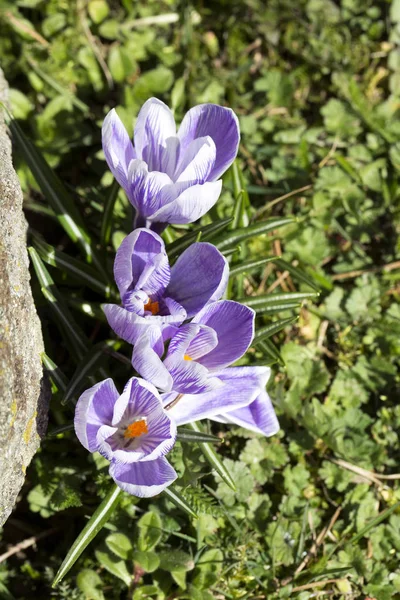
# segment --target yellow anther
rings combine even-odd
[[[132,438],[139,437],[144,434],[148,434],[148,431],[146,419],[141,419],[136,421],[135,421],[126,427],[124,434],[124,438]]]

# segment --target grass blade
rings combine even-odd
[[[171,486],[167,488],[162,492],[168,497],[168,499],[178,507],[190,515],[191,517],[198,518],[197,513],[193,509],[187,502],[182,495],[178,493],[174,487]]]
[[[276,362],[282,365],[284,365],[284,363],[282,359],[278,350],[271,340],[267,338],[263,340],[258,343],[259,347],[271,358],[273,362],[270,364],[276,363]]]
[[[85,227],[82,219],[73,201],[61,181],[50,167],[43,156],[32,142],[27,138],[18,124],[14,119],[11,119],[10,125],[10,129],[14,139],[23,157],[39,186],[43,194],[56,214],[59,222],[71,240],[79,245],[89,262],[95,264],[100,273],[104,273],[102,264],[92,246],[91,240],[90,236]]]
[[[250,307],[254,308],[256,311],[261,310],[266,307],[279,307],[281,311],[285,305],[299,304],[301,301],[318,297],[320,293],[312,292],[290,292],[286,293],[277,293],[258,296],[241,298],[240,301]]]
[[[115,299],[118,295],[110,289],[112,288],[99,278],[96,270],[82,262],[55,248],[46,242],[35,233],[33,236],[35,248],[44,262],[61,270],[67,273],[91,289],[103,295],[108,299],[112,295]]]
[[[189,428],[180,427],[178,430],[177,439],[182,442],[215,443],[221,443],[222,440],[216,436],[209,434],[204,433],[196,432]]]
[[[253,341],[253,344],[257,344],[266,339],[274,335],[279,332],[287,326],[293,323],[298,320],[298,316],[292,317],[286,319],[280,320],[265,327],[258,329]]]
[[[229,277],[231,278],[241,274],[263,268],[267,263],[275,261],[275,257],[267,257],[269,258],[256,259],[252,259],[243,263],[231,267]]]
[[[50,275],[34,247],[29,247],[28,251],[30,255],[34,269],[38,278],[41,288],[42,293],[49,304],[61,329],[65,334],[79,360],[86,354],[88,347],[88,343],[83,333],[75,322],[67,306],[64,302],[55,285]]]
[[[85,549],[102,528],[104,524],[108,521],[115,510],[120,499],[121,490],[118,486],[114,485],[93,514],[71,547],[58,571],[52,584],[52,587],[55,587],[69,571]]]
[[[67,379],[66,377],[59,368],[50,358],[44,351],[41,356],[42,363],[48,375],[53,383],[58,389],[59,391],[64,392],[67,388]]]
[[[303,270],[296,267],[277,257],[274,262],[277,267],[284,271],[288,271],[296,280],[307,285],[319,293],[319,287],[315,283]]]
[[[357,544],[365,535],[365,534],[388,518],[388,517],[400,507],[400,500],[397,503],[381,512],[378,516],[370,521],[361,531],[351,538],[350,543],[353,545]]]
[[[107,198],[104,205],[104,210],[102,219],[100,236],[101,242],[101,246],[104,248],[109,244],[111,239],[113,211],[120,187],[117,181],[115,179],[112,184]]]
[[[212,468],[219,474],[222,479],[232,490],[236,491],[236,487],[234,482],[232,478],[213,448],[208,443],[201,442],[199,445],[206,459]],[[203,433],[201,426],[197,423],[190,423],[190,427],[194,432],[199,433]]]
[[[102,342],[92,347],[85,355],[77,367],[74,374],[69,382],[63,398],[61,404],[65,405],[68,401],[72,401],[80,392],[85,384],[87,378],[97,370],[100,364],[105,358],[105,352],[116,343],[111,340],[107,340],[106,342]]]
[[[278,228],[286,225],[295,223],[297,221],[292,217],[287,217],[283,218],[277,218],[271,219],[250,225],[225,234],[215,245],[221,251],[237,244],[242,241],[259,235],[265,234]]]
[[[210,241],[212,240],[232,222],[232,218],[227,218],[213,223],[206,226],[199,226],[195,228],[190,232],[176,240],[167,246],[167,251],[170,256],[175,256],[185,250],[190,245],[195,242],[200,232],[201,234],[201,241]]]

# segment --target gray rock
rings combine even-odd
[[[45,433],[47,426],[49,387],[44,379],[40,355],[44,348],[40,323],[34,304],[30,286],[29,263],[26,244],[27,225],[22,210],[22,191],[12,164],[10,141],[4,121],[3,112],[0,107],[0,526],[6,521],[14,506],[19,492],[24,482],[26,469],[39,446],[40,439]],[[8,104],[8,85],[0,68],[0,102]]]

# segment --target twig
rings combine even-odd
[[[289,271],[283,271],[285,272],[279,274],[278,278],[272,283],[266,291],[266,295],[272,292],[275,288],[282,285],[287,277],[289,276]],[[287,288],[286,290],[283,291],[287,291]]]
[[[98,41],[92,33],[89,26],[87,21],[84,0],[80,0],[77,5],[78,15],[80,19],[82,28],[84,33],[88,40],[90,46],[92,50],[95,55],[108,83],[109,89],[113,89],[114,82],[110,71],[102,55],[101,51],[98,47]]]
[[[336,151],[339,140],[336,136],[333,143],[333,144],[327,155],[322,159],[318,166],[319,169],[322,169],[333,155]]]
[[[369,268],[371,269],[361,269],[348,272],[344,273],[339,273],[331,276],[332,281],[337,281],[341,280],[354,278],[367,273],[373,273],[382,271],[387,272],[400,268],[400,261],[394,261],[396,262],[389,263],[385,265]]]
[[[292,592],[296,592],[314,588],[324,586],[328,584],[335,583],[339,580],[337,579],[330,579],[322,581],[316,582],[315,582],[296,587],[292,589]]]
[[[380,480],[396,480],[400,479],[400,474],[383,475],[370,471],[347,462],[341,459],[335,459],[331,458],[330,460],[339,466],[340,466],[359,475],[364,478],[371,481],[377,485],[381,486],[382,485]]]
[[[258,219],[263,213],[267,211],[276,204],[290,197],[310,189],[314,186],[311,184],[307,185],[287,193],[273,200],[257,211],[254,215],[253,220]]]
[[[41,533],[35,536],[33,536],[22,541],[12,547],[6,552],[0,556],[0,564],[6,560],[13,555],[34,545],[41,539],[53,534],[59,530],[58,528],[54,528],[47,531]]]
[[[5,17],[12,23],[22,31],[24,32],[40,43],[42,46],[47,47],[50,45],[49,42],[38,33],[16,17],[9,11],[5,12]]]

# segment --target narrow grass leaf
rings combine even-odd
[[[210,465],[220,476],[223,480],[232,490],[236,491],[236,486],[231,476],[210,444],[202,442],[199,445],[206,459]],[[191,423],[190,427],[194,432],[199,433],[203,433],[201,426],[197,423]]]
[[[269,294],[258,296],[253,296],[241,298],[240,301],[253,308],[256,310],[260,308],[277,306],[282,307],[288,304],[290,305],[294,303],[300,303],[304,300],[316,298],[319,296],[319,293],[313,292],[288,292],[286,293],[281,293]]]
[[[278,258],[273,261],[277,267],[284,271],[288,271],[296,280],[307,285],[319,293],[319,288],[313,280],[303,270],[296,267],[279,258]]]
[[[120,499],[121,490],[118,486],[114,485],[93,514],[71,547],[59,570],[56,575],[51,587],[54,587],[62,580],[69,571],[85,549],[99,532],[112,515],[116,508]]]
[[[258,329],[253,341],[253,344],[257,344],[261,341],[271,337],[282,330],[287,326],[292,324],[299,319],[297,316],[296,317],[292,317],[285,319],[280,320],[267,326]]]
[[[163,491],[163,493],[167,498],[179,508],[181,509],[192,517],[199,518],[197,514],[184,498],[174,487],[170,486]]]
[[[259,347],[264,351],[266,355],[270,357],[273,362],[269,364],[277,363],[276,362],[282,365],[284,365],[284,363],[282,359],[278,350],[271,340],[267,338],[259,342]]]
[[[37,251],[44,262],[59,269],[75,278],[83,284],[104,296],[108,299],[111,296],[118,298],[116,292],[111,290],[110,286],[100,279],[96,270],[90,266],[74,258],[63,252],[58,250],[46,242],[39,236],[34,234],[33,239],[34,246]]]
[[[67,388],[67,379],[60,369],[51,359],[44,351],[41,355],[41,359],[44,367],[47,373],[51,380],[54,384],[61,392],[65,392]]]
[[[86,383],[87,378],[95,373],[98,369],[100,365],[104,360],[106,356],[106,351],[116,343],[111,340],[107,340],[92,347],[85,355],[82,360],[78,365],[68,385],[61,403],[65,404],[69,401],[73,401],[83,388]]]
[[[45,197],[55,212],[62,227],[73,242],[78,244],[84,253],[88,261],[96,265],[96,266],[103,275],[103,269],[102,264],[92,246],[91,240],[90,236],[85,227],[82,219],[73,201],[61,181],[50,167],[44,157],[32,142],[27,138],[18,124],[14,119],[11,119],[10,125],[10,129],[18,147],[24,159],[32,173]]]
[[[102,219],[100,235],[101,245],[104,248],[109,244],[111,239],[112,227],[113,213],[116,200],[117,200],[118,194],[120,188],[118,182],[114,180],[110,188],[109,193],[104,204],[104,210]]]
[[[373,519],[359,532],[354,536],[350,539],[350,543],[353,545],[357,544],[367,533],[385,520],[393,513],[400,508],[400,501],[392,506],[381,512],[377,517]]]
[[[216,436],[209,434],[204,433],[196,432],[188,428],[181,427],[178,429],[177,440],[182,442],[186,442],[221,443],[222,440]]]
[[[232,218],[227,218],[213,223],[206,226],[199,226],[195,228],[190,232],[181,237],[170,244],[167,245],[167,251],[170,256],[175,256],[179,254],[195,241],[200,231],[202,234],[202,241],[209,241],[214,240],[219,233],[228,227],[232,220]]]
[[[259,259],[252,259],[243,263],[238,264],[231,267],[229,277],[232,278],[238,275],[260,269],[264,268],[267,263],[275,261],[275,257],[266,257]]]
[[[225,234],[215,244],[219,250],[224,250],[236,245],[240,242],[259,235],[265,234],[283,226],[295,223],[297,221],[292,217],[287,217],[283,218],[277,218],[271,219],[250,225]]]

